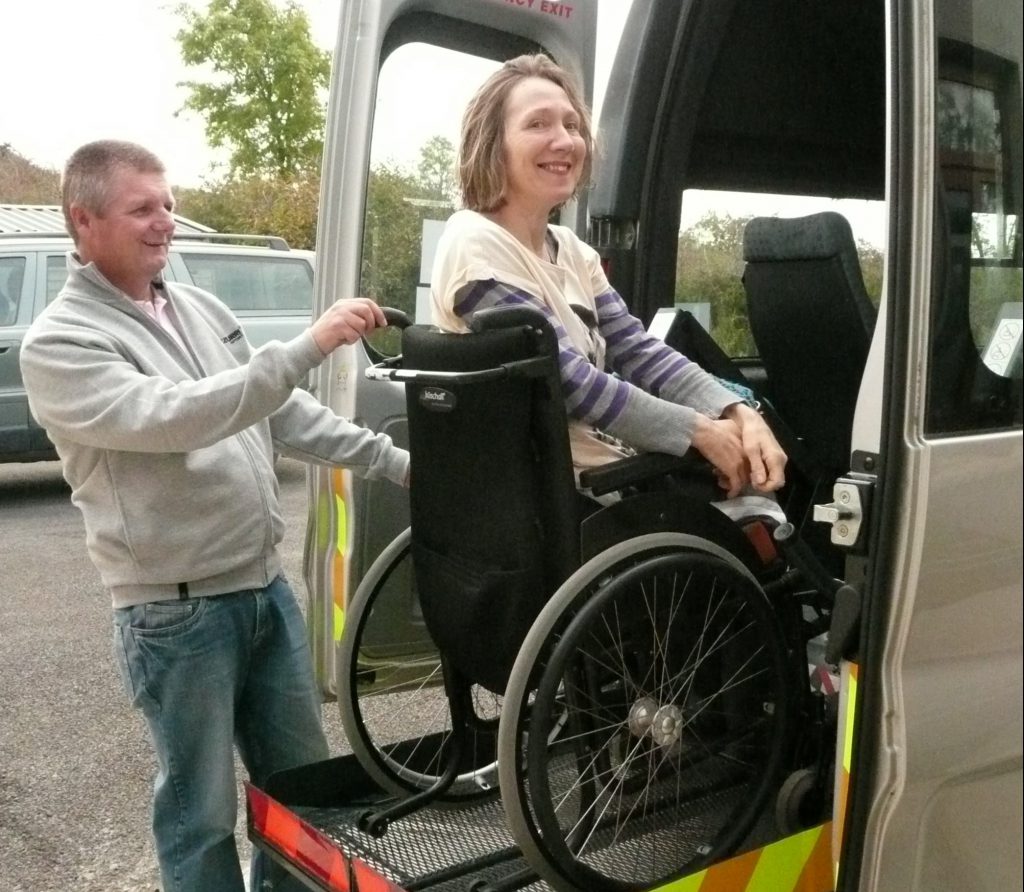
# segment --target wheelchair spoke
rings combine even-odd
[[[786,648],[758,589],[734,571],[691,555],[670,555],[639,564],[598,588],[551,641],[534,698],[526,744],[526,780],[535,839],[574,885],[595,890],[656,885],[736,844],[757,817],[780,764],[784,731],[781,704]],[[553,715],[566,715],[564,726],[552,736],[550,722]]]
[[[389,583],[389,575],[408,558],[407,544],[404,551],[397,547],[371,569],[350,606],[339,659],[349,673],[346,682],[338,685],[342,720],[350,744],[367,771],[385,788],[399,796],[431,787],[444,774],[447,756],[452,752],[454,732],[451,709],[444,685],[444,672],[433,644],[407,617],[419,613],[408,588]],[[501,707],[501,698],[476,686],[464,692],[470,726],[463,737],[460,766],[466,766],[443,797],[457,799],[483,795],[495,786],[497,721]],[[395,643],[395,624],[406,629],[407,640]]]

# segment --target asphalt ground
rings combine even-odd
[[[56,462],[0,465],[0,815],[0,892],[155,892],[161,888],[150,833],[149,807],[155,765],[142,716],[131,708],[120,681],[111,652],[112,629],[109,598],[87,556],[83,524]],[[301,569],[306,510],[305,467],[283,458],[277,466],[288,525],[284,546],[284,568],[302,604],[306,595]],[[334,704],[324,706],[325,725],[333,754],[347,750]],[[244,803],[240,787],[238,843],[245,864],[250,851],[244,828]]]

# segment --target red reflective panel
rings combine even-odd
[[[351,863],[353,868],[355,883],[355,892],[405,892],[405,890],[386,879],[358,859],[353,859]]]
[[[246,784],[250,821],[254,831],[268,843],[287,857],[289,861],[324,883],[335,892],[352,892],[348,858],[330,839],[302,820],[290,810],[255,788]]]

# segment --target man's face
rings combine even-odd
[[[83,263],[93,262],[104,276],[134,299],[143,300],[149,298],[149,283],[166,265],[169,245],[174,232],[173,196],[163,174],[141,172],[127,168],[119,168],[111,179],[107,205],[101,214],[97,215],[79,206],[72,206],[72,212],[78,234],[78,254]]]

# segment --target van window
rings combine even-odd
[[[22,291],[26,264],[26,258],[22,256],[0,256],[0,326],[10,326],[16,324]]]
[[[444,222],[459,205],[456,166],[462,112],[477,87],[499,66],[497,62],[426,43],[414,42],[401,45],[384,60],[380,72],[371,145],[371,163],[367,185],[359,291],[382,305],[404,310],[418,322],[429,322],[429,282],[434,250]],[[386,330],[371,338],[371,343],[379,352],[394,353],[394,333]],[[445,97],[443,102],[430,101],[428,97]]]
[[[215,295],[234,311],[242,313],[253,311],[258,312],[291,313],[307,315],[312,311],[313,289],[313,272],[309,263],[302,259],[275,258],[252,255],[234,255],[182,252],[181,257],[195,285]]]
[[[674,299],[676,307],[690,310],[728,355],[738,359],[755,357],[757,353],[748,320],[745,293],[741,278],[743,273],[743,235],[746,224],[756,216],[796,217],[826,211],[839,212],[849,221],[855,237],[866,289],[876,306],[881,295],[886,204],[882,201],[826,198],[807,196],[686,189],[682,194]]]
[[[926,428],[938,435],[1020,426],[1022,421],[1022,245],[1020,228],[1022,179],[1021,48],[1015,45],[1009,58],[980,50],[959,36],[939,38],[936,98],[936,147],[939,175],[936,191],[936,211]],[[992,0],[977,0],[949,19],[967,27],[975,21],[999,20]]]

